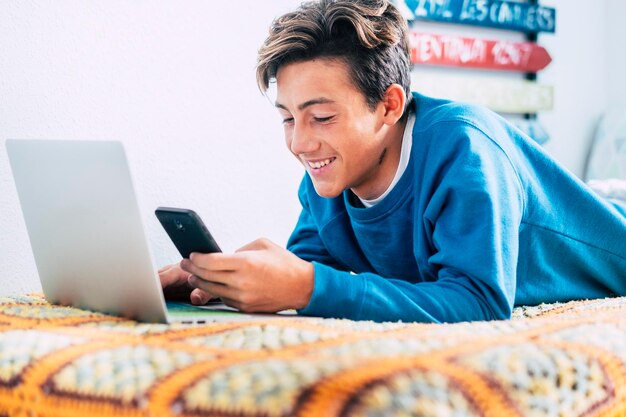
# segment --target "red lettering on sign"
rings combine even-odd
[[[449,65],[479,68],[509,70],[528,72],[536,72],[546,67],[551,61],[549,54],[544,48],[536,44],[528,42],[514,42],[487,40],[449,35],[442,35],[411,32],[410,37],[411,59],[413,63],[420,64]]]

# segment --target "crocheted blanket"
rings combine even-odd
[[[300,317],[226,323],[212,323],[200,326],[144,324],[71,308],[50,305],[40,296],[0,297],[0,416],[64,417],[81,416],[461,416],[626,416],[626,297],[517,308],[512,320],[438,325],[430,324],[378,323]]]

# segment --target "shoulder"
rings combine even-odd
[[[497,114],[483,107],[465,103],[430,98],[425,96],[416,95],[416,119],[413,131],[413,144],[411,157],[416,161],[413,167],[416,176],[424,183],[434,187],[445,185],[464,191],[471,189],[469,183],[487,184],[495,180],[507,182],[521,188],[519,142],[525,140],[518,130]]]
[[[416,121],[414,129],[414,132],[428,132],[433,131],[439,133],[453,129],[453,133],[465,130],[471,131],[476,130],[488,137],[496,137],[503,134],[510,134],[507,128],[511,127],[508,122],[496,113],[482,106],[467,103],[434,98],[414,93],[414,101]]]
[[[466,103],[432,98],[415,93],[414,97],[415,115],[415,122],[413,130],[413,143],[416,152],[447,157],[453,154],[474,153],[486,152],[510,156],[516,153],[519,144],[528,140],[520,131],[498,114],[484,107]]]

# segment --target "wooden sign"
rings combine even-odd
[[[504,78],[482,77],[463,75],[421,73],[415,71],[411,73],[411,89],[430,96],[479,104],[501,113],[535,113],[553,109],[553,87],[530,81]]]
[[[411,31],[409,35],[412,62],[418,64],[425,64],[455,66],[501,70],[508,70],[535,73],[543,69],[551,62],[551,58],[546,49],[532,42],[516,42],[496,40],[488,40],[450,35],[427,34]]]
[[[408,20],[426,20],[496,28],[531,33],[543,32],[554,33],[556,24],[556,9],[540,6],[536,4],[514,1],[494,0],[395,0],[395,3]]]

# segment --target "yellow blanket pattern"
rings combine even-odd
[[[298,317],[292,318],[209,324],[200,326],[144,324],[76,309],[50,305],[39,295],[0,297],[0,416],[82,417],[87,416],[420,416],[626,416],[626,297],[517,308],[512,320],[438,325],[428,324],[380,323]]]

